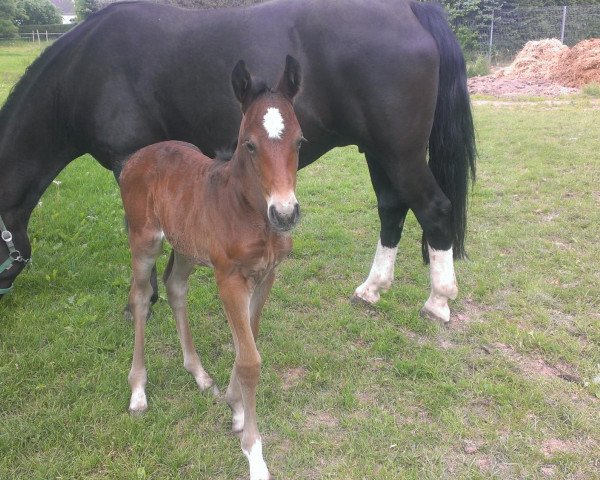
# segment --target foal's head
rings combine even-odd
[[[232,73],[232,83],[235,94],[242,106],[243,118],[240,129],[236,154],[243,156],[242,160],[252,162],[252,166],[260,181],[262,192],[266,202],[266,212],[270,223],[276,230],[287,231],[295,226],[299,218],[299,205],[295,195],[296,175],[298,165],[299,149],[303,139],[301,130],[293,109],[293,100],[300,87],[300,66],[294,58],[288,55],[284,72],[275,89],[269,89],[262,82],[257,84],[252,78],[243,61],[238,62]]]

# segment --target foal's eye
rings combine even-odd
[[[244,141],[244,145],[248,151],[252,154],[256,152],[256,148],[255,144],[250,141],[246,141],[245,143]]]

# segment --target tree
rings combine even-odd
[[[110,2],[103,3],[99,0],[75,0],[75,9],[78,20],[81,21],[88,17],[88,16],[106,6]]]
[[[448,15],[448,18],[465,54],[469,56],[476,53],[479,49],[479,44],[480,30],[489,28],[493,12],[505,6],[513,0],[504,1],[500,0],[443,0],[439,3],[443,5]]]
[[[48,0],[16,0],[20,11],[15,18],[14,22],[18,25],[33,25],[54,24],[58,24],[62,23],[62,18],[58,9]]]
[[[17,15],[19,11],[16,0],[0,0],[0,37],[6,37],[10,38],[16,36],[18,30],[14,23],[14,20]]]

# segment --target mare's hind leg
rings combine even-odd
[[[391,286],[394,275],[394,266],[397,250],[397,246],[401,237],[404,222],[408,209],[407,205],[401,200],[386,174],[379,164],[371,155],[367,154],[366,157],[372,182],[377,198],[379,216],[381,225],[380,236],[372,266],[367,279],[356,289],[352,298],[353,301],[363,301],[369,304],[374,304],[380,299],[380,292],[386,292]]]
[[[381,157],[375,159],[387,176],[390,184],[395,190],[398,196],[414,213],[422,228],[428,244],[430,264],[431,293],[423,308],[422,313],[430,318],[447,323],[450,319],[450,312],[447,300],[455,298],[458,292],[454,270],[452,244],[452,206],[450,202],[440,189],[426,161],[425,149],[399,156],[402,161],[402,168],[399,168],[398,160]]]
[[[145,390],[147,375],[144,363],[144,336],[146,319],[149,311],[152,288],[150,281],[151,271],[160,252],[162,243],[160,237],[151,232],[130,232],[130,241],[132,257],[132,283],[129,298],[129,303],[134,322],[135,330],[134,350],[132,364],[128,379],[132,391],[129,408],[130,413],[141,413],[147,409],[147,402]]]
[[[172,251],[171,256],[163,277],[166,286],[169,304],[173,312],[176,322],[176,326],[183,353],[184,361],[184,367],[194,378],[199,388],[203,391],[211,387],[214,394],[217,395],[218,391],[212,379],[203,368],[199,357],[194,346],[187,315],[187,302],[188,280],[195,267],[194,263],[184,256]]]

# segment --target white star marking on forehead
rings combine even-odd
[[[285,127],[284,122],[279,110],[276,108],[270,107],[267,111],[263,119],[263,125],[267,133],[269,138],[276,139],[280,139],[283,131]]]

